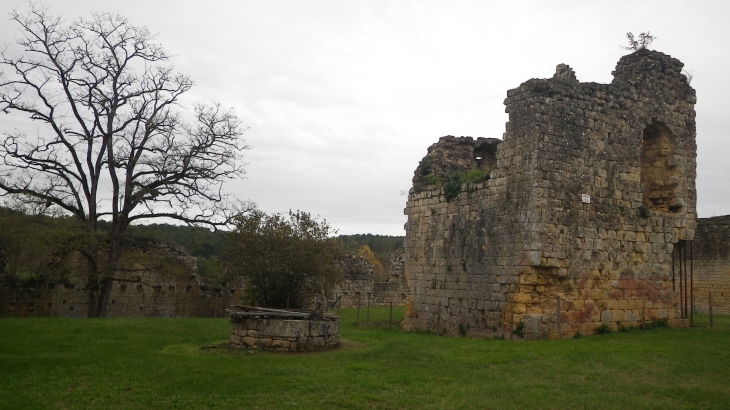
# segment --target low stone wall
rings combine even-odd
[[[139,239],[123,249],[119,272],[115,275],[106,309],[106,317],[161,317],[165,318],[182,317],[224,317],[226,308],[238,302],[241,296],[243,283],[237,282],[224,289],[206,285],[198,274],[195,259],[180,246],[170,243]],[[31,283],[0,273],[0,317],[46,317],[87,318],[89,309],[89,294],[86,288],[87,276],[86,259],[78,252],[71,252],[44,269],[42,280]]]
[[[705,314],[709,312],[709,293],[712,292],[713,313],[720,314],[730,314],[730,215],[698,219],[695,240],[693,245],[695,312]]]
[[[232,318],[232,326],[230,342],[233,347],[265,350],[303,352],[334,348],[340,346],[339,327],[339,318],[325,318],[321,320],[284,319],[270,318],[257,318],[237,319]]]

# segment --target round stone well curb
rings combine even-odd
[[[340,345],[339,328],[339,318],[333,315],[325,314],[320,311],[264,309],[253,307],[238,307],[230,311],[231,327],[231,335],[230,342],[232,347],[263,350],[301,352],[314,351],[333,348]]]

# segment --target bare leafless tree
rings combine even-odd
[[[628,32],[626,35],[629,45],[627,46],[622,46],[620,47],[626,50],[636,51],[646,49],[652,41],[658,37],[650,35],[650,32],[640,33],[637,41],[634,36],[632,32]]]
[[[89,262],[88,290],[90,295],[89,317],[104,316],[108,298],[121,252],[120,242],[129,224],[137,220],[167,217],[190,223],[225,224],[228,220],[224,204],[227,199],[221,188],[222,181],[244,174],[242,151],[248,149],[241,137],[244,130],[235,113],[215,105],[194,105],[194,122],[187,123],[177,111],[180,96],[194,85],[189,77],[175,73],[169,63],[170,57],[145,27],[134,26],[125,18],[116,14],[96,13],[89,19],[78,19],[68,23],[45,7],[31,2],[26,12],[11,11],[11,20],[19,24],[21,33],[16,46],[6,46],[0,56],[0,108],[4,113],[27,116],[39,127],[37,132],[2,129],[0,140],[0,195],[17,197],[71,214],[84,225],[85,239],[79,249]],[[112,228],[105,238],[97,233],[97,225],[101,217],[110,220]],[[102,206],[109,199],[110,205]]]

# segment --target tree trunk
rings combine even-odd
[[[90,266],[89,273],[89,318],[106,318],[113,284],[121,254],[121,246],[120,242],[121,235],[119,226],[113,226],[111,231],[108,236],[108,247],[106,250],[106,256],[102,269],[94,269]],[[98,255],[98,247],[93,246],[97,248],[96,254]],[[95,266],[99,267],[98,262]]]
[[[112,290],[113,280],[109,279],[106,279],[102,281],[100,288],[99,307],[99,318],[106,318],[108,315],[107,311],[108,309],[110,296]]]
[[[89,290],[89,299],[88,318],[99,318],[99,293],[98,288],[94,290],[92,289]]]
[[[101,277],[98,260],[99,250],[97,239],[95,233],[94,226],[90,221],[87,233],[89,241],[88,248],[84,254],[87,259],[87,269],[88,275],[87,286],[87,290],[89,298],[88,313],[88,318],[96,318],[100,317],[99,306],[100,287]]]

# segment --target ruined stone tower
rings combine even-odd
[[[580,83],[571,68],[561,63],[552,79],[531,79],[507,93],[506,108],[509,118],[503,140],[489,138],[443,137],[430,148],[416,170],[406,207],[406,274],[410,290],[403,327],[485,337],[504,334],[521,322],[528,338],[557,338],[557,307],[559,298],[562,337],[579,332],[590,333],[603,322],[613,326],[638,324],[640,320],[667,319],[674,327],[686,324],[680,313],[678,280],[673,272],[673,255],[679,242],[693,240],[696,222],[696,166],[695,91],[681,72],[683,63],[657,51],[641,50],[620,58],[611,84]]]

